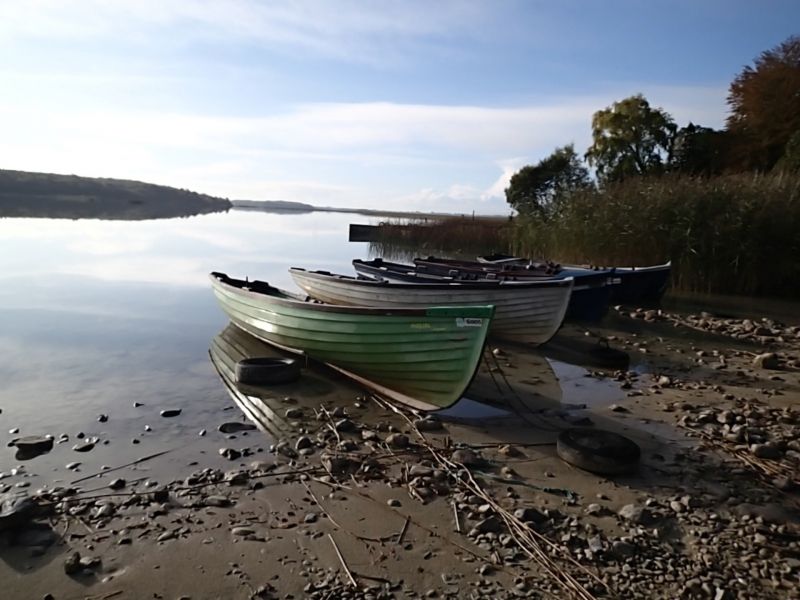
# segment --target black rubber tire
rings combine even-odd
[[[557,443],[557,453],[563,460],[572,465],[591,472],[607,475],[616,475],[628,473],[635,470],[641,457],[641,451],[638,445],[628,438],[612,432],[590,428],[573,428],[564,431],[559,435]]]
[[[264,357],[246,359],[235,363],[235,374],[236,382],[246,385],[260,385],[289,383],[299,378],[301,370],[301,364],[298,360],[291,358],[277,358]]]

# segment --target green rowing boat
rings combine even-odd
[[[221,273],[210,273],[214,295],[232,323],[252,335],[278,347],[302,353],[313,359],[326,363],[387,397],[422,410],[436,410],[450,406],[459,400],[477,371],[490,321],[494,313],[494,306],[406,308],[372,308],[328,305],[275,288],[264,282],[236,280]]]

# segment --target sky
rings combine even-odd
[[[725,99],[731,80],[760,53],[800,33],[800,3],[796,0],[629,0],[355,1],[175,0],[0,0],[0,168],[141,180],[234,199],[298,201],[323,206],[489,214],[508,213],[504,192],[511,175],[526,164],[534,164],[558,147],[572,142],[580,153],[591,144],[591,114],[632,94],[643,93],[650,103],[669,112],[679,125],[723,126],[727,111]]]

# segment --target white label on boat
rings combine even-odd
[[[457,318],[456,323],[458,327],[481,327],[483,324],[483,318]]]

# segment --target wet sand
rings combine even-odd
[[[800,456],[800,333],[759,322],[763,334],[736,338],[711,316],[703,324],[680,317],[622,310],[591,332],[605,336],[614,351],[596,350],[598,338],[570,325],[539,353],[501,343],[487,359],[463,403],[432,420],[394,409],[327,369],[309,366],[297,383],[271,389],[239,389],[217,413],[204,416],[208,433],[199,437],[190,408],[174,419],[192,432],[175,438],[182,447],[155,459],[75,484],[74,480],[101,470],[93,465],[77,473],[39,469],[58,450],[23,464],[27,473],[7,474],[0,486],[30,482],[29,491],[41,487],[51,510],[30,525],[0,533],[0,581],[7,598],[166,598],[572,598],[797,598],[800,594],[800,534],[797,529],[796,459]],[[557,457],[555,442],[560,432],[575,425],[621,432],[641,445],[640,467],[631,475],[607,477],[576,469]],[[230,331],[219,336],[217,367],[224,383],[224,363],[240,353],[273,352]],[[223,422],[256,425],[259,429],[226,434],[215,429]],[[777,362],[755,366],[755,356],[773,350]],[[169,447],[166,433],[161,444],[148,444],[144,455]],[[116,478],[125,478],[125,486],[114,491],[107,486]],[[77,551],[84,564],[68,561]]]

